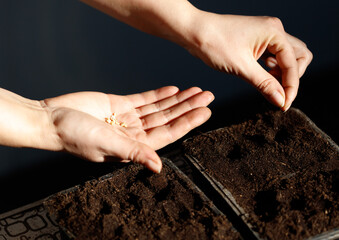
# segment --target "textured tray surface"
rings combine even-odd
[[[32,239],[41,240],[45,239],[56,240],[62,240],[62,234],[58,226],[49,216],[45,208],[42,203],[44,201],[42,200],[17,209],[0,215],[0,240],[19,240]]]

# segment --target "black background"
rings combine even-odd
[[[209,130],[228,125],[250,112],[255,112],[263,106],[268,106],[262,96],[242,80],[210,69],[183,49],[172,43],[143,33],[113,19],[77,1],[63,0],[14,0],[0,2],[0,86],[28,98],[41,99],[71,92],[88,90],[119,94],[127,94],[145,91],[167,85],[175,85],[183,89],[193,86],[198,86],[215,94],[216,99],[211,105],[213,115],[210,121],[192,133]],[[247,15],[267,15],[279,17],[282,21],[286,31],[304,41],[314,55],[314,59],[301,81],[299,93],[293,106],[302,110],[325,132],[335,141],[339,143],[337,80],[339,41],[339,2],[333,0],[313,1],[299,0],[270,1],[266,0],[246,0],[226,1],[211,0],[191,2],[201,9],[214,12]],[[91,177],[107,173],[112,168],[111,164],[92,164],[66,154],[30,149],[19,149],[0,147],[0,213],[42,198],[71,186]]]

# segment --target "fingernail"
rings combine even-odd
[[[269,68],[271,68],[271,69],[276,67],[277,66],[277,62],[272,60],[268,60],[266,63]]]
[[[151,160],[148,160],[147,164],[149,168],[150,169],[154,172],[159,174],[161,171],[161,166],[157,163]]]
[[[291,105],[289,106],[283,111],[284,113],[288,111]]]
[[[274,104],[280,107],[281,109],[284,106],[285,102],[284,96],[277,91],[275,91],[271,96],[271,98]]]

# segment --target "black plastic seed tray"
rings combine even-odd
[[[56,223],[51,219],[43,204],[43,200],[41,200],[30,204],[8,212],[0,214],[0,240],[6,240],[31,239],[42,240],[47,239],[56,240],[60,240],[64,239],[63,234]]]
[[[176,166],[169,160],[165,158],[162,158],[163,164],[169,166],[177,175],[181,181],[186,183],[185,185],[192,190],[196,194],[200,197],[203,202],[209,202],[210,204],[211,210],[217,215],[224,215],[206,196],[194,183],[192,183],[190,179]],[[100,182],[105,181],[110,179],[117,174],[122,174],[120,173],[126,170],[126,168],[123,168],[108,174],[101,177],[96,180],[90,180],[93,181],[98,181]],[[48,204],[49,199],[53,199],[54,195],[52,195],[44,201],[44,204],[46,208],[49,212],[51,216],[52,220],[56,222],[56,217],[51,210],[49,205]],[[75,239],[76,237],[72,232],[70,229],[67,229],[61,226],[60,227],[63,232],[67,235],[68,239]],[[75,191],[79,189],[79,185],[73,187],[58,193],[56,194],[67,194],[67,193]],[[233,230],[237,231],[236,229]]]
[[[207,180],[217,193],[221,196],[224,201],[233,211],[244,224],[252,234],[251,238],[261,240],[265,240],[268,239],[264,236],[260,236],[259,234],[253,227],[249,220],[249,215],[237,202],[230,191],[210,174],[211,169],[207,170],[204,166],[202,162],[198,159],[188,154],[184,153],[185,156],[191,166],[196,169],[205,180]],[[306,120],[311,128],[321,135],[323,139],[329,143],[335,150],[339,155],[339,148],[337,144],[327,135],[321,130],[303,113],[297,109],[293,108],[289,111],[294,111]],[[308,239],[309,240],[326,240],[339,239],[339,227],[338,227],[330,231],[319,234]],[[281,179],[293,178],[297,173],[292,171],[292,172],[284,176],[281,176]],[[220,131],[225,128],[220,128],[215,130],[202,134],[204,135]],[[193,137],[185,140],[184,142],[191,141]]]

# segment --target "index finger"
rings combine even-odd
[[[284,89],[285,93],[285,103],[281,110],[285,111],[288,110],[295,98],[297,94],[299,85],[299,81],[298,66],[295,54],[293,49],[285,37],[281,37],[273,41],[270,45],[269,43],[268,49],[271,53],[275,55],[278,65],[281,70],[282,76],[281,84]]]

